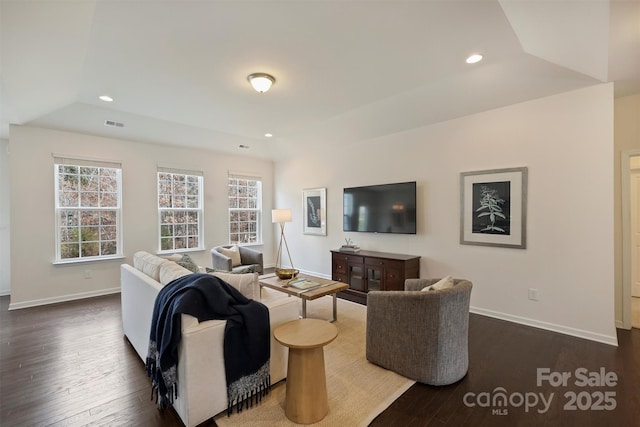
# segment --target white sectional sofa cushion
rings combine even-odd
[[[192,274],[192,272],[174,262],[169,261],[164,263],[160,265],[159,270],[159,282],[164,286],[176,279],[185,275]]]
[[[184,423],[190,427],[201,423],[227,409],[227,398],[223,351],[223,344],[226,321],[212,320],[200,323],[196,318],[182,314],[182,334],[179,346],[178,367],[178,396],[172,405]],[[175,278],[192,273],[174,262],[145,252],[137,252],[133,258],[133,265],[121,264],[121,295],[123,330],[126,336],[142,360],[146,360],[149,342],[151,320],[155,299],[161,288]],[[281,324],[299,318],[299,301],[295,298],[287,298],[283,293],[283,297],[263,302],[269,310],[271,341],[270,370],[272,384],[286,378],[288,351],[273,338],[273,330]],[[257,273],[231,274],[223,279],[239,290],[247,297],[259,300],[260,292]]]
[[[133,263],[135,268],[141,271],[154,280],[159,282],[159,276],[160,266],[169,260],[164,259],[143,251],[139,251],[134,254],[133,259]]]

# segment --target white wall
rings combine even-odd
[[[135,250],[156,251],[155,166],[162,162],[205,171],[205,240],[208,248],[226,239],[226,170],[258,172],[265,178],[265,213],[273,207],[292,207],[295,219],[285,229],[296,268],[326,276],[331,275],[330,250],[338,247],[347,236],[366,249],[421,255],[421,277],[439,277],[448,274],[473,280],[472,310],[485,314],[608,343],[616,343],[614,317],[613,194],[613,85],[605,84],[494,110],[382,138],[357,142],[328,150],[324,147],[276,164],[274,176],[272,162],[199,150],[191,150],[26,127],[11,127],[11,303],[14,308],[119,290],[119,261],[53,267],[54,240],[52,152],[117,160],[123,162],[125,254],[129,260]],[[459,172],[523,166],[529,167],[528,248],[523,250],[459,245]],[[410,236],[342,232],[342,188],[348,186],[407,181],[418,181],[418,235]],[[302,235],[302,188],[327,187],[328,236]],[[265,214],[265,263],[272,263],[273,227]],[[527,300],[527,288],[538,288],[540,301]],[[211,264],[205,251],[193,255],[203,265]],[[93,279],[84,279],[84,270],[91,269]]]
[[[242,156],[236,156],[209,151],[140,143],[23,126],[12,126],[10,131],[11,217],[11,309],[119,291],[119,265],[123,262],[130,262],[133,252],[144,250],[155,253],[158,247],[156,172],[158,164],[204,171],[205,246],[208,250],[190,253],[200,265],[211,266],[209,251],[211,247],[228,241],[227,171],[250,172],[263,177],[264,201],[264,232],[265,264],[273,263],[273,228],[270,215],[273,187],[273,165],[271,161]],[[54,219],[54,178],[52,153],[119,161],[123,169],[123,213],[124,253],[127,259],[53,266],[55,250]],[[84,279],[85,270],[90,270],[92,278]]]
[[[617,345],[614,320],[613,211],[613,85],[604,84],[490,111],[382,138],[363,141],[325,150],[321,147],[306,156],[276,163],[276,206],[294,208],[294,222],[287,225],[287,236],[295,265],[302,270],[327,276],[331,274],[330,250],[339,247],[346,237],[352,238],[362,249],[421,255],[421,277],[441,277],[448,274],[469,279],[474,283],[471,304],[475,312]],[[515,167],[528,166],[527,246],[526,250],[459,245],[459,172]],[[416,180],[418,184],[418,233],[414,236],[359,233],[343,233],[342,228],[342,187],[405,181]],[[327,237],[302,235],[302,188],[327,187]],[[528,288],[539,289],[539,301],[528,301]]]
[[[9,182],[9,166],[8,157],[9,141],[0,138],[0,295],[10,295],[10,234],[9,195],[10,191]]]

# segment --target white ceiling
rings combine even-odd
[[[333,146],[373,138],[523,101],[604,82],[615,82],[616,97],[640,92],[640,2],[594,0],[506,1],[350,1],[230,1],[50,0],[44,1],[0,0],[1,72],[0,103],[1,137],[8,138],[8,124],[25,124],[132,140],[199,147],[272,158],[313,146]],[[276,77],[276,84],[265,95],[254,92],[245,77],[252,72],[267,72]],[[465,58],[476,51],[486,58],[475,66],[464,63]],[[104,120],[123,122],[124,128],[104,127]],[[97,98],[109,93],[116,101],[106,104]],[[267,131],[275,136],[270,139],[263,137]]]

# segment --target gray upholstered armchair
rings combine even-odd
[[[406,279],[405,284],[405,291],[372,291],[367,294],[366,360],[422,383],[433,385],[444,385],[453,383],[464,377],[468,370],[468,340],[469,308],[472,283],[467,280],[454,279],[454,287],[435,291],[421,291],[422,287],[429,286],[439,279]]]
[[[223,245],[221,246],[217,246],[211,249],[212,264],[214,269],[217,270],[228,271],[234,273],[241,273],[251,271],[261,274],[263,271],[263,254],[247,247],[237,246],[238,250],[239,250],[240,260],[239,264],[233,262],[232,258],[222,253],[220,248],[229,249],[235,245]]]

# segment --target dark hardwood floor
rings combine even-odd
[[[618,331],[619,348],[472,314],[470,329],[470,371],[464,379],[450,386],[436,387],[416,384],[373,421],[372,426],[636,426],[640,426],[640,330]],[[0,297],[0,426],[67,426],[90,425],[128,426],[182,426],[173,410],[159,410],[150,400],[150,385],[140,360],[122,334],[119,295],[102,297],[8,312],[9,297]],[[576,386],[575,370],[579,368],[618,376],[616,386]],[[550,373],[571,372],[566,386],[551,387],[546,380],[540,387],[536,384],[538,368],[548,368]],[[548,399],[554,393],[548,411],[541,402],[527,409],[520,403],[520,396],[533,402],[534,395]],[[486,406],[487,398],[499,397],[500,386],[508,400],[506,406]],[[564,406],[572,403],[565,393],[576,393],[576,410],[568,410]],[[616,404],[613,410],[596,410],[599,406],[610,407]],[[204,425],[216,425],[212,420]]]

